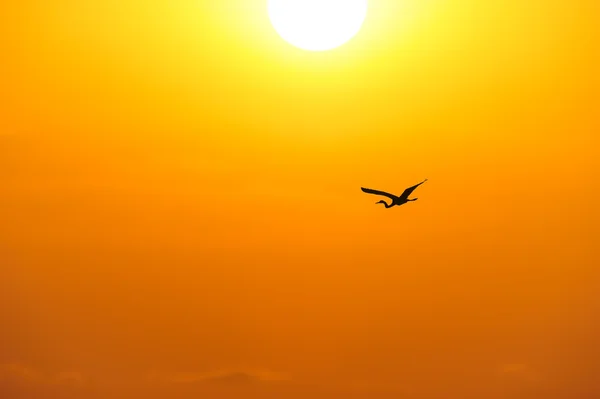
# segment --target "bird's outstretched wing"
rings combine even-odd
[[[401,200],[407,200],[414,190],[427,181],[427,179],[424,180],[424,181],[411,187],[406,189],[400,197]]]
[[[371,189],[367,188],[362,188],[361,186],[361,190],[366,193],[371,194],[383,196],[387,197],[393,200],[395,200],[397,197],[391,194],[381,191]]]

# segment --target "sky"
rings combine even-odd
[[[363,29],[350,43],[326,53],[305,52],[286,43],[272,30],[264,0],[66,0],[58,1],[26,0],[0,3],[0,397],[9,399],[199,398],[396,399],[583,399],[600,397],[600,280],[599,139],[600,116],[600,5],[594,0],[371,0]],[[387,210],[359,189],[363,186],[398,193],[428,177],[429,181],[414,192],[419,201]]]

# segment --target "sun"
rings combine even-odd
[[[268,0],[268,12],[272,25],[281,37],[290,44],[302,49],[312,51],[326,51],[343,45],[355,36],[360,31],[367,14],[368,0]]]

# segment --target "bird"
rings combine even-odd
[[[408,198],[414,190],[427,181],[429,179],[425,179],[424,181],[411,187],[406,189],[401,196],[396,196],[392,194],[385,192],[377,190],[361,187],[361,190],[366,193],[371,194],[383,196],[390,198],[392,200],[389,204],[383,200],[377,202],[376,204],[384,204],[385,208],[390,208],[394,206],[400,206],[410,202],[418,200],[418,198],[410,199]]]

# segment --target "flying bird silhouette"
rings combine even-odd
[[[384,196],[391,199],[391,203],[388,204],[386,201],[382,200],[377,202],[376,204],[384,204],[385,208],[390,208],[394,206],[400,206],[408,202],[415,201],[419,198],[410,199],[408,198],[414,190],[427,181],[427,178],[424,181],[411,187],[406,189],[400,197],[381,191],[361,187],[362,191],[369,194]]]

